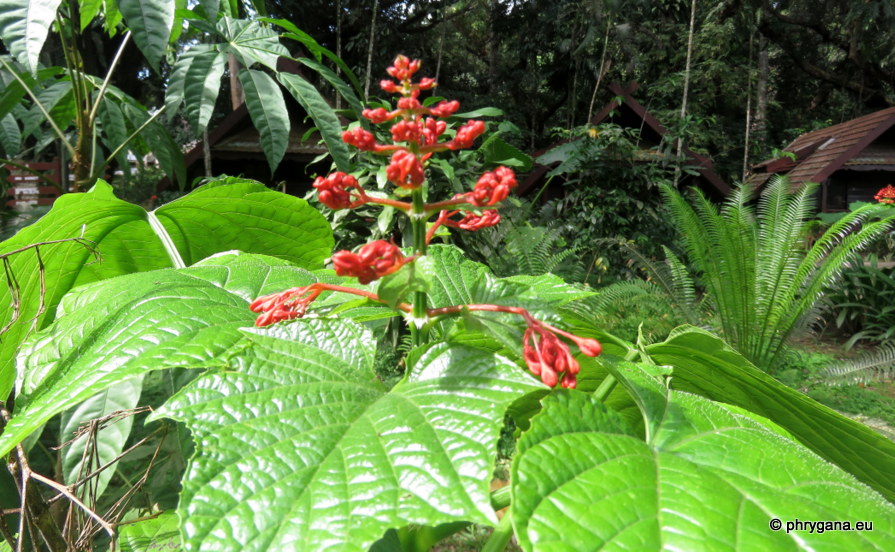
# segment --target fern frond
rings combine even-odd
[[[825,368],[820,374],[825,384],[833,386],[888,380],[895,378],[895,344],[889,343],[882,346],[877,350],[853,360]]]

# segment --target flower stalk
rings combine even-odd
[[[441,225],[473,232],[501,222],[497,208],[517,184],[514,172],[509,167],[499,166],[481,176],[470,191],[454,195],[451,199],[426,203],[426,167],[433,154],[469,148],[485,130],[484,122],[471,119],[456,129],[452,139],[442,139],[448,128],[447,119],[459,109],[459,102],[445,100],[427,108],[419,99],[420,93],[437,87],[433,79],[423,78],[416,82],[411,79],[420,67],[420,61],[398,56],[387,72],[394,80],[384,80],[379,84],[384,91],[400,95],[393,110],[381,108],[363,110],[363,116],[374,124],[390,124],[391,144],[380,144],[372,132],[360,127],[344,131],[343,141],[363,151],[389,157],[385,175],[393,185],[409,192],[411,202],[368,196],[355,175],[339,172],[315,179],[314,185],[321,203],[332,209],[353,209],[370,203],[393,207],[410,218],[412,254],[408,257],[392,242],[378,240],[362,246],[357,252],[339,250],[331,258],[337,275],[357,278],[359,283],[367,284],[393,274],[426,255],[428,245]],[[548,386],[575,387],[580,367],[570,348],[570,343],[586,356],[600,355],[601,347],[597,340],[581,338],[537,319],[524,308],[489,304],[470,304],[429,308],[426,291],[413,290],[410,303],[400,301],[392,306],[407,315],[414,346],[425,344],[430,324],[439,318],[475,311],[511,314],[522,318],[526,326],[523,336],[523,357],[530,372]],[[249,307],[258,314],[256,326],[264,326],[305,316],[310,304],[326,291],[349,293],[380,303],[389,304],[376,293],[333,284],[316,283],[257,298]],[[427,231],[428,221],[437,214],[436,219]]]

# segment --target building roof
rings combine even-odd
[[[752,167],[755,172],[768,173],[788,173],[791,184],[796,185],[808,182],[822,183],[835,172],[843,168],[851,168],[875,166],[881,169],[895,165],[895,147],[872,143],[895,124],[895,106],[858,118],[825,128],[802,134],[783,150],[796,158],[783,157],[766,161]]]
[[[642,139],[657,145],[669,131],[632,96],[638,86],[635,82],[623,87],[620,83],[613,83],[607,87],[616,96],[591,119],[590,123],[596,125],[608,122],[613,122],[626,126],[640,129]],[[683,152],[700,176],[701,186],[711,195],[717,197],[726,196],[730,191],[729,185],[715,172],[712,160],[685,147]],[[536,167],[519,187],[519,193],[524,193],[542,179],[550,168],[543,165],[536,165]],[[533,154],[536,164],[538,157],[563,143],[563,141]]]

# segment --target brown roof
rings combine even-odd
[[[895,124],[895,107],[887,109],[822,129],[803,134],[786,147],[785,151],[796,153],[798,159],[789,174],[790,181],[793,185],[808,182],[822,183],[831,175],[853,159],[867,157],[867,160],[857,163],[862,165],[877,164],[887,164],[893,157],[891,147],[882,158],[880,152],[867,147]],[[780,160],[770,160],[755,167],[767,167],[767,172],[784,172],[788,167],[773,167],[773,163]],[[810,152],[802,160],[798,158],[801,152]],[[870,161],[877,158],[875,163]]]

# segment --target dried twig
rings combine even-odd
[[[10,319],[0,330],[0,335],[6,332],[19,318],[21,314],[21,286],[12,268],[10,261],[11,256],[33,249],[37,259],[39,284],[40,288],[38,309],[31,322],[31,331],[37,328],[38,320],[46,312],[46,268],[40,251],[40,247],[70,242],[76,243],[86,248],[94,256],[94,262],[101,262],[101,255],[95,242],[84,237],[87,225],[82,225],[80,236],[76,237],[45,241],[32,244],[0,254],[0,261],[2,261],[4,272],[12,303],[13,312]]]

